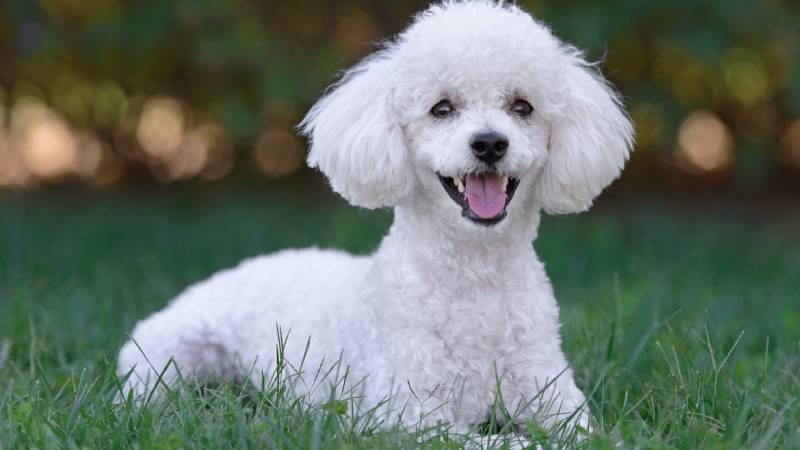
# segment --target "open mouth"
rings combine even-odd
[[[495,172],[485,172],[481,173],[472,173],[459,177],[446,177],[436,173],[440,181],[450,198],[462,208],[462,216],[476,223],[487,226],[491,226],[503,220],[507,214],[506,207],[510,202],[519,184],[519,179],[511,177]]]

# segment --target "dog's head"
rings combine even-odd
[[[439,4],[420,14],[411,26],[395,40],[345,73],[330,93],[317,102],[300,125],[312,142],[307,162],[325,172],[334,190],[353,204],[369,208],[393,206],[407,202],[427,206],[431,212],[451,223],[465,223],[483,227],[532,216],[531,208],[540,207],[553,214],[586,211],[596,196],[620,173],[632,146],[632,127],[615,92],[576,49],[560,42],[548,29],[518,7],[486,1],[455,1]]]

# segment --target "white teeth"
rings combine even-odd
[[[508,176],[504,176],[503,175],[501,184],[503,192],[504,191],[506,191],[508,185],[509,179],[509,177]]]
[[[465,192],[465,188],[463,180],[460,178],[453,178],[453,182],[454,184],[457,188],[460,193],[461,193]]]

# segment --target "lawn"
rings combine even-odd
[[[391,221],[390,214],[354,210],[330,195],[319,196],[270,185],[254,188],[192,189],[107,194],[55,193],[0,197],[0,448],[233,448],[460,448],[463,438],[363,430],[344,407],[310,408],[276,388],[262,394],[247,386],[223,385],[175,396],[165,406],[141,410],[113,403],[118,384],[114,372],[115,353],[136,320],[161,307],[184,286],[245,257],[282,248],[314,245],[339,247],[362,253],[374,248]],[[590,214],[545,219],[535,246],[546,264],[561,305],[565,348],[599,425],[584,446],[591,448],[800,448],[800,218],[785,214],[764,217],[740,207],[669,208],[659,201],[602,204]],[[536,438],[545,442],[549,436],[541,431]]]

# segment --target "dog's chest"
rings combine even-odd
[[[484,255],[467,255],[457,258],[434,258],[440,264],[423,263],[416,258],[409,257],[396,259],[393,265],[380,265],[376,276],[384,281],[368,294],[368,302],[372,311],[370,323],[381,323],[379,350],[387,355],[390,368],[396,378],[414,380],[425,386],[447,385],[458,380],[470,383],[474,389],[480,389],[485,384],[493,389],[500,373],[536,352],[537,322],[550,321],[553,316],[547,294],[546,279],[540,276],[535,257],[516,257],[507,254],[503,257],[489,258]]]
[[[393,316],[389,320],[405,322],[398,328],[403,332],[413,331],[427,336],[453,351],[453,357],[468,356],[498,357],[518,346],[517,338],[531,331],[535,321],[537,299],[536,290],[530,273],[512,273],[502,268],[493,269],[488,265],[473,269],[462,266],[457,269],[441,267],[420,271],[418,266],[404,272],[402,278],[397,279],[397,288],[390,303],[396,306],[395,311],[385,310]]]
[[[441,315],[432,315],[431,327],[440,339],[454,351],[454,357],[476,357],[480,352],[484,358],[499,358],[513,347],[517,346],[515,336],[530,327],[530,316],[525,313],[524,300],[516,295],[498,290],[475,290],[464,292],[457,300],[446,303]]]
[[[418,310],[390,341],[393,377],[408,380],[412,385],[445,400],[452,389],[463,390],[480,399],[478,403],[489,404],[497,388],[497,380],[507,376],[511,361],[534,349],[519,342],[518,337],[527,333],[530,326],[529,321],[519,308],[515,309],[509,298],[501,298],[497,293],[475,292],[466,294],[457,301],[444,302],[435,296],[451,294],[439,292],[421,302],[428,305]]]
[[[418,335],[422,344],[417,350],[424,353],[428,349],[442,349],[439,358],[446,359],[457,365],[462,361],[470,364],[477,362],[499,363],[503,356],[520,349],[518,338],[530,332],[532,324],[531,302],[524,292],[508,290],[494,285],[476,286],[441,283],[436,286],[422,286],[405,290],[406,294],[416,294],[416,298],[408,298],[404,310],[405,325],[400,329],[406,340],[412,335]]]

